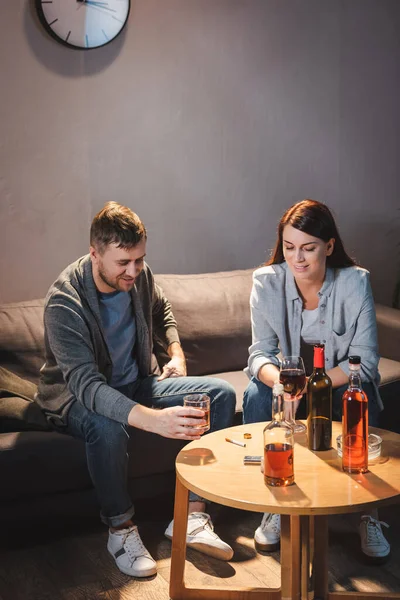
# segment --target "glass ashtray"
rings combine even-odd
[[[368,436],[368,460],[372,460],[379,457],[381,453],[382,438],[375,434],[370,433]],[[340,435],[336,438],[337,446],[337,452],[339,457],[343,456],[342,455],[342,435]]]

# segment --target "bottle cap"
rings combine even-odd
[[[284,393],[284,387],[281,383],[277,382],[275,382],[273,388],[273,393],[276,395],[280,395]]]
[[[314,344],[314,368],[323,368],[325,367],[324,352],[324,344]]]
[[[361,361],[361,360],[360,356],[354,355],[350,356],[348,358],[350,364],[359,365],[360,365]]]

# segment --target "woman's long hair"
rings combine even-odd
[[[290,225],[296,229],[327,242],[333,237],[335,240],[334,248],[332,254],[326,258],[327,266],[334,268],[342,268],[356,265],[357,263],[346,253],[333,216],[328,207],[323,203],[310,199],[305,199],[295,204],[286,211],[280,221],[278,228],[278,237],[270,259],[265,264],[266,266],[274,264],[279,264],[284,262],[283,247],[283,230],[286,225]]]

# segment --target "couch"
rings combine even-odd
[[[0,305],[0,466],[1,482],[0,491],[1,519],[9,521],[27,513],[33,518],[56,518],[62,515],[85,517],[97,513],[97,505],[86,465],[84,444],[79,440],[49,430],[47,423],[37,404],[33,401],[40,368],[43,363],[43,313],[44,299]],[[156,280],[170,301],[177,320],[182,343],[186,356],[189,375],[210,375],[226,379],[235,387],[237,394],[237,419],[240,423],[243,394],[248,381],[243,369],[246,364],[251,339],[249,301],[253,269],[206,274],[186,275],[157,275]],[[130,451],[129,485],[133,499],[150,498],[174,489],[174,459],[183,443],[138,430],[131,430]],[[381,390],[385,408],[382,414],[382,427],[400,431],[399,419],[396,407],[400,391],[400,311],[376,305],[381,355],[380,370],[382,375]],[[160,365],[168,358],[157,346],[154,351]]]

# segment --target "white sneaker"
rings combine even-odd
[[[264,513],[260,526],[256,530],[254,535],[255,545],[256,549],[265,552],[271,552],[277,550],[280,545],[281,519],[279,514],[269,513]]]
[[[200,512],[193,512],[188,515],[187,539],[186,540],[187,546],[205,554],[221,560],[229,561],[233,556],[233,550],[228,544],[221,540],[214,530],[210,516],[206,513]],[[173,531],[173,520],[166,529],[165,536],[172,541]]]
[[[387,528],[389,527],[387,523],[375,519],[369,515],[364,515],[361,519],[360,527],[361,549],[364,554],[367,558],[368,562],[372,562],[376,564],[382,563],[386,561],[390,554],[390,545],[384,536],[382,530],[382,525]]]
[[[107,549],[113,557],[120,571],[128,575],[136,577],[148,577],[154,575],[157,570],[156,563],[145,547],[141,539],[136,526],[132,526],[126,529],[118,530],[113,532],[109,531],[109,535]]]

